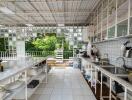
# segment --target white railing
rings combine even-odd
[[[55,57],[55,52],[53,51],[26,51],[26,56],[38,57],[42,57],[53,56]],[[72,57],[73,57],[73,51],[63,51],[63,57],[64,59],[68,59]]]
[[[39,57],[44,57],[51,56],[55,57],[55,52],[53,51],[26,51],[25,56]],[[17,54],[15,53],[3,51],[0,51],[0,58],[4,60],[12,60],[17,58]],[[63,58],[65,59],[69,59],[73,57],[73,52],[71,51],[64,51],[63,54]]]
[[[16,53],[12,53],[4,51],[0,51],[0,59],[7,60],[11,60],[16,59]]]
[[[28,56],[37,57],[41,57],[54,56],[55,55],[54,51],[26,51],[25,55]]]

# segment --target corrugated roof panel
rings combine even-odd
[[[27,2],[17,2],[16,4],[22,8],[22,9],[26,11],[29,10],[30,11],[35,9]]]
[[[67,22],[72,24],[81,22],[81,20],[83,24],[84,22],[87,18],[88,18],[89,14],[95,6],[100,0],[6,0],[9,1],[6,5],[5,4],[1,2],[2,7],[4,5],[6,6],[11,10],[17,14],[13,16],[11,15],[3,15],[7,17],[4,18],[7,19],[14,21],[15,21],[15,19],[19,21],[19,23],[25,23],[25,19],[26,20],[33,22],[39,23],[44,20],[50,23],[52,22],[55,23],[67,23]],[[11,18],[9,19],[8,17],[9,16]]]

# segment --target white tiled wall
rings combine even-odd
[[[116,58],[122,56],[121,45],[128,40],[130,40],[130,43],[126,46],[131,46],[132,48],[132,38],[127,38],[123,39],[122,37],[122,39],[111,41],[104,42],[96,44],[96,45],[100,51],[100,54],[103,55],[105,54],[103,53],[108,53],[108,58],[109,56],[110,63],[116,65]],[[126,62],[126,66],[127,65],[132,67],[132,58],[125,58]]]

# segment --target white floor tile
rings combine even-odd
[[[65,87],[62,91],[62,95],[68,95],[72,94],[72,89],[68,88],[66,89]]]
[[[40,100],[50,100],[50,95],[46,94],[44,94],[40,96],[39,99]],[[37,98],[36,100],[38,100]]]
[[[52,94],[56,95],[55,94],[61,95],[62,93],[62,88],[54,88]]]
[[[53,69],[49,72],[48,77],[48,84],[42,83],[36,91],[29,100],[96,100],[91,90],[82,76],[80,71],[78,69],[74,69],[69,67],[70,68],[62,69]]]
[[[34,94],[28,99],[31,100],[39,100],[39,99],[41,95],[39,94]]]
[[[58,94],[54,95],[55,94],[51,95],[50,100],[61,100],[61,95],[56,95]]]
[[[53,88],[38,88],[34,94],[51,94],[53,90]]]
[[[73,95],[73,100],[83,100],[83,96],[81,95]],[[88,100],[90,100],[89,98]]]
[[[73,95],[62,95],[62,96],[61,100],[73,100]]]
[[[82,89],[79,89],[75,88],[77,89],[72,89],[73,96],[74,95],[83,95]]]

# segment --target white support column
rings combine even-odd
[[[108,21],[109,17],[109,0],[108,0],[107,11],[107,39],[108,37],[108,32],[109,20]]]
[[[27,87],[27,70],[25,70],[25,100],[28,100],[28,96]]]
[[[127,100],[127,88],[125,86],[124,98],[124,100]]]
[[[102,82],[103,84],[102,80],[103,82],[102,78],[103,74],[102,76],[102,71],[101,74],[101,82],[100,93],[100,99],[102,99]]]
[[[96,87],[97,83],[96,85],[97,81],[96,72],[97,71],[95,67],[95,95],[97,91],[97,85]]]
[[[46,84],[48,81],[48,77],[47,79],[48,75],[48,65],[46,60],[46,67],[45,71],[46,75]]]
[[[90,63],[91,69],[91,88],[92,86],[92,82],[93,76],[92,69],[92,65]]]
[[[128,26],[127,30],[128,28],[127,35],[130,35],[130,15],[131,11],[130,13],[131,7],[131,2],[132,1],[128,0]]]
[[[112,88],[111,84],[112,86],[112,79],[110,77],[110,85],[109,96],[109,100],[111,100],[112,93],[111,92]]]
[[[102,26],[103,22],[102,23],[103,19],[103,4],[102,2],[101,14],[101,40],[99,41],[102,41],[102,32],[103,34],[102,30],[103,31],[102,27],[103,25]]]
[[[99,19],[98,11],[97,9],[97,32],[95,33],[95,37],[97,33],[98,35],[98,30],[99,32],[98,28],[99,26],[98,19],[99,21],[98,17]],[[97,42],[96,40],[95,42]]]
[[[117,9],[118,3],[117,5],[118,1],[119,0],[116,0],[116,14],[115,18],[116,16],[115,21],[115,39],[117,36],[117,13],[118,13]]]
[[[25,57],[25,41],[17,41],[16,46],[17,57]]]

